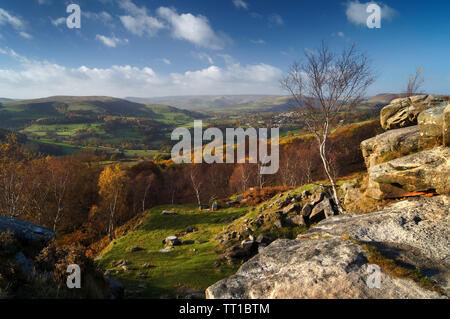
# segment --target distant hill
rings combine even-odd
[[[370,103],[385,104],[389,104],[392,100],[403,97],[404,95],[405,94],[387,93],[382,93],[369,98],[366,101]]]
[[[84,97],[78,96],[54,96],[45,98],[27,100],[11,101],[7,103],[3,103],[4,107],[10,110],[18,112],[23,111],[29,113],[34,113],[43,116],[54,116],[63,115],[71,112],[86,113],[92,113],[109,115],[140,116],[153,116],[153,112],[147,108],[144,104],[137,103],[122,99],[102,96],[88,96]]]
[[[198,96],[171,96],[165,97],[145,98],[127,97],[126,99],[133,102],[142,103],[161,104],[170,105],[178,108],[195,111],[214,110],[239,109],[243,105],[251,105],[258,106],[257,102],[269,98],[278,98],[277,96],[263,95],[202,95]]]
[[[5,98],[0,98],[0,103],[4,103],[13,102],[14,100],[13,99]]]
[[[290,111],[298,107],[292,97],[288,96],[258,95],[213,95],[209,96],[174,96],[164,97],[146,98],[126,97],[127,100],[138,103],[146,103],[171,105],[181,109],[196,111],[204,111],[223,112],[238,111],[254,113],[259,112],[283,112]],[[402,96],[402,94],[384,93],[369,98],[361,103],[366,106],[374,106],[385,105],[394,99]]]

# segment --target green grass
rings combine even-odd
[[[183,294],[183,290],[203,291],[212,284],[234,273],[238,268],[225,264],[215,265],[220,252],[218,242],[213,238],[234,220],[246,214],[248,208],[233,208],[223,209],[216,212],[201,212],[194,206],[165,206],[152,208],[147,214],[143,223],[137,230],[111,243],[102,253],[103,257],[97,263],[105,270],[109,269],[113,271],[113,277],[124,284],[127,289],[136,290],[141,283],[147,286],[138,297],[147,298],[159,298],[165,295],[173,297]],[[169,236],[185,231],[189,226],[198,228],[197,232],[187,234],[179,239],[184,240],[196,240],[207,241],[202,244],[197,243],[179,246],[169,253],[162,253],[158,252],[164,247],[162,240]],[[119,260],[126,260],[134,270],[123,271],[112,265]],[[179,215],[171,216],[164,216],[160,214],[164,210],[176,211]],[[145,250],[132,253],[127,250],[134,246],[139,246]],[[143,264],[151,264],[154,268],[144,269]],[[147,278],[138,278],[141,273],[145,274]]]

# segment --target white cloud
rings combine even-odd
[[[233,0],[233,3],[236,8],[241,9],[248,9],[248,5],[245,1],[241,0]]]
[[[12,26],[15,29],[20,31],[21,30],[25,29],[25,24],[20,18],[13,15],[1,8],[0,9],[0,25],[4,25],[8,24]]]
[[[189,13],[178,14],[174,9],[164,7],[160,7],[157,11],[159,15],[169,23],[174,38],[188,41],[200,47],[203,47],[215,50],[223,49],[225,45],[229,40],[224,34],[217,34],[211,27],[207,18],[201,15],[195,16]]]
[[[171,61],[169,59],[165,58],[162,59],[163,63],[165,63],[167,65],[171,65]]]
[[[18,33],[20,34],[19,35],[26,39],[31,39],[32,37],[29,33],[22,31]]]
[[[46,5],[51,4],[51,0],[37,0],[38,4],[41,5]]]
[[[337,33],[338,36],[344,38],[345,36],[345,34],[344,33],[340,31],[340,32]]]
[[[128,15],[120,16],[120,19],[125,28],[133,34],[139,36],[147,35],[149,36],[153,36],[157,34],[157,32],[165,27],[163,23],[156,18],[148,15],[146,7],[138,8],[131,0],[119,1],[119,6],[128,13]]]
[[[213,58],[209,55],[205,53],[201,52],[192,52],[193,55],[200,60],[205,61],[206,61],[213,66],[214,62]]]
[[[396,15],[396,11],[387,5],[381,3],[373,2],[373,1],[365,3],[360,3],[359,0],[354,0],[356,1],[351,1],[347,2],[346,7],[346,15],[348,20],[353,23],[357,25],[366,25],[369,14],[366,11],[368,5],[374,3],[379,5],[381,9],[381,15],[382,19],[390,20]]]
[[[26,30],[26,26],[25,22],[18,17],[1,8],[0,9],[0,26],[3,25],[9,25],[13,27],[19,34],[22,37],[27,39],[31,39],[32,37],[30,34],[25,31]]]
[[[58,26],[66,23],[66,18],[62,17],[58,18],[53,20],[54,19],[50,19],[52,24],[57,27]]]
[[[109,37],[102,35],[97,34],[96,37],[96,39],[100,41],[105,45],[109,47],[115,47],[120,44],[124,44],[128,43],[128,40],[126,39],[121,39],[114,36]]]
[[[269,16],[269,22],[271,25],[275,25],[280,26],[284,24],[284,21],[282,17],[278,14],[273,14]]]
[[[15,59],[18,64],[16,69],[9,66],[5,69],[0,69],[0,96],[16,98],[32,98],[55,95],[106,95],[122,97],[129,96],[150,96],[204,94],[265,94],[269,93],[276,94],[281,93],[278,82],[282,74],[281,70],[273,66],[262,63],[242,66],[238,63],[230,64],[223,68],[213,65],[208,68],[165,75],[158,74],[150,67],[137,67],[128,65],[114,66],[107,68],[94,68],[83,66],[75,68],[67,67],[46,61],[29,60],[11,50],[0,49],[0,54],[5,54]]]

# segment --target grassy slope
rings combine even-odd
[[[131,294],[126,297],[159,298],[163,296],[183,296],[183,291],[203,291],[212,284],[235,273],[238,267],[222,263],[215,265],[221,251],[218,241],[214,238],[226,230],[234,230],[239,231],[243,226],[246,219],[254,219],[263,212],[273,214],[281,208],[277,205],[270,205],[280,199],[284,199],[288,196],[300,195],[304,190],[311,190],[318,184],[309,184],[276,196],[254,208],[232,208],[222,209],[216,212],[199,212],[196,205],[186,206],[161,206],[153,208],[147,213],[141,226],[136,230],[110,244],[102,253],[102,258],[97,262],[103,270],[111,270],[113,278],[124,284],[128,291],[143,290],[138,296]],[[165,254],[158,251],[165,247],[161,241],[169,236],[185,231],[188,227],[196,227],[199,231],[182,236],[180,240],[201,240],[207,242],[202,244],[197,243],[175,247],[173,251]],[[306,227],[287,227],[280,230],[274,227],[254,229],[254,236],[261,233],[270,234],[277,238],[295,238],[298,233],[305,231]],[[114,266],[117,262],[122,260],[129,262],[129,266],[133,270],[123,271],[120,266]],[[179,215],[171,216],[160,215],[163,210],[175,211]],[[144,250],[136,252],[129,252],[130,247],[142,247]],[[144,269],[143,264],[149,264],[155,267]],[[139,278],[139,274],[144,274],[147,278]],[[145,290],[138,287],[145,283]],[[339,181],[338,186],[345,182]]]
[[[167,206],[153,208],[147,213],[144,223],[135,231],[117,240],[105,249],[99,264],[103,269],[113,270],[113,276],[125,285],[128,290],[136,290],[142,283],[148,287],[138,297],[147,297],[158,298],[165,295],[175,296],[187,290],[195,290],[202,291],[215,282],[234,273],[237,268],[227,265],[214,266],[218,256],[217,252],[218,242],[214,240],[215,236],[234,220],[246,214],[247,208],[234,208],[222,209],[216,212],[199,212],[196,206]],[[206,243],[177,246],[173,251],[164,254],[159,252],[164,246],[161,241],[167,237],[183,231],[190,227],[197,227],[199,231],[182,236],[181,240],[198,240],[207,241]],[[125,271],[111,265],[120,260],[126,260],[134,270]],[[179,215],[173,216],[164,216],[160,214],[164,209],[176,211]],[[144,250],[132,253],[127,250],[135,245],[145,249]],[[147,269],[142,268],[146,263],[155,267]],[[145,274],[147,278],[138,278],[141,273]]]

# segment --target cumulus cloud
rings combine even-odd
[[[32,98],[55,95],[106,95],[122,97],[129,96],[139,96],[144,97],[151,96],[174,95],[207,94],[242,94],[251,93],[255,94],[280,93],[278,82],[282,74],[282,70],[267,64],[242,65],[238,63],[230,64],[223,68],[213,65],[207,68],[179,73],[173,73],[165,75],[157,74],[151,67],[139,67],[127,65],[117,65],[106,68],[95,68],[84,66],[73,68],[45,61],[30,60],[11,50],[0,49],[0,54],[6,54],[15,60],[18,64],[16,68],[8,67],[0,70],[0,95],[15,98]]]
[[[134,35],[141,36],[145,35],[154,36],[162,29],[169,29],[173,38],[190,42],[200,47],[216,50],[220,50],[224,48],[227,43],[231,42],[230,38],[223,33],[214,31],[210,24],[209,20],[205,16],[188,13],[178,14],[175,9],[166,7],[161,7],[157,9],[157,16],[150,15],[146,7],[139,7],[130,0],[118,1],[120,8],[124,10],[128,15],[119,16],[123,26]]]
[[[155,17],[149,15],[145,7],[140,7],[136,6],[131,0],[119,1],[119,6],[128,13],[128,15],[120,16],[120,19],[124,27],[133,34],[139,36],[147,35],[149,36],[153,36],[157,34],[157,32],[165,27],[161,21]]]
[[[111,47],[113,48],[117,46],[117,45],[129,43],[127,39],[121,39],[114,36],[108,37],[103,35],[97,34],[96,37],[96,39],[103,43],[106,46]]]
[[[248,9],[248,5],[245,1],[241,0],[233,0],[233,3],[236,8],[241,9]]]
[[[179,14],[173,9],[165,7],[160,7],[157,11],[160,17],[166,20],[169,24],[174,38],[188,41],[200,47],[203,47],[215,50],[223,49],[226,43],[229,39],[223,34],[217,34],[211,27],[207,18],[201,15],[195,15],[188,13]]]
[[[396,15],[396,11],[387,5],[381,3],[373,2],[373,1],[365,3],[360,3],[359,0],[354,0],[356,1],[351,1],[347,2],[346,7],[346,15],[348,20],[353,23],[357,25],[366,25],[369,14],[366,10],[369,4],[378,4],[381,9],[381,15],[382,19],[390,20]]]

